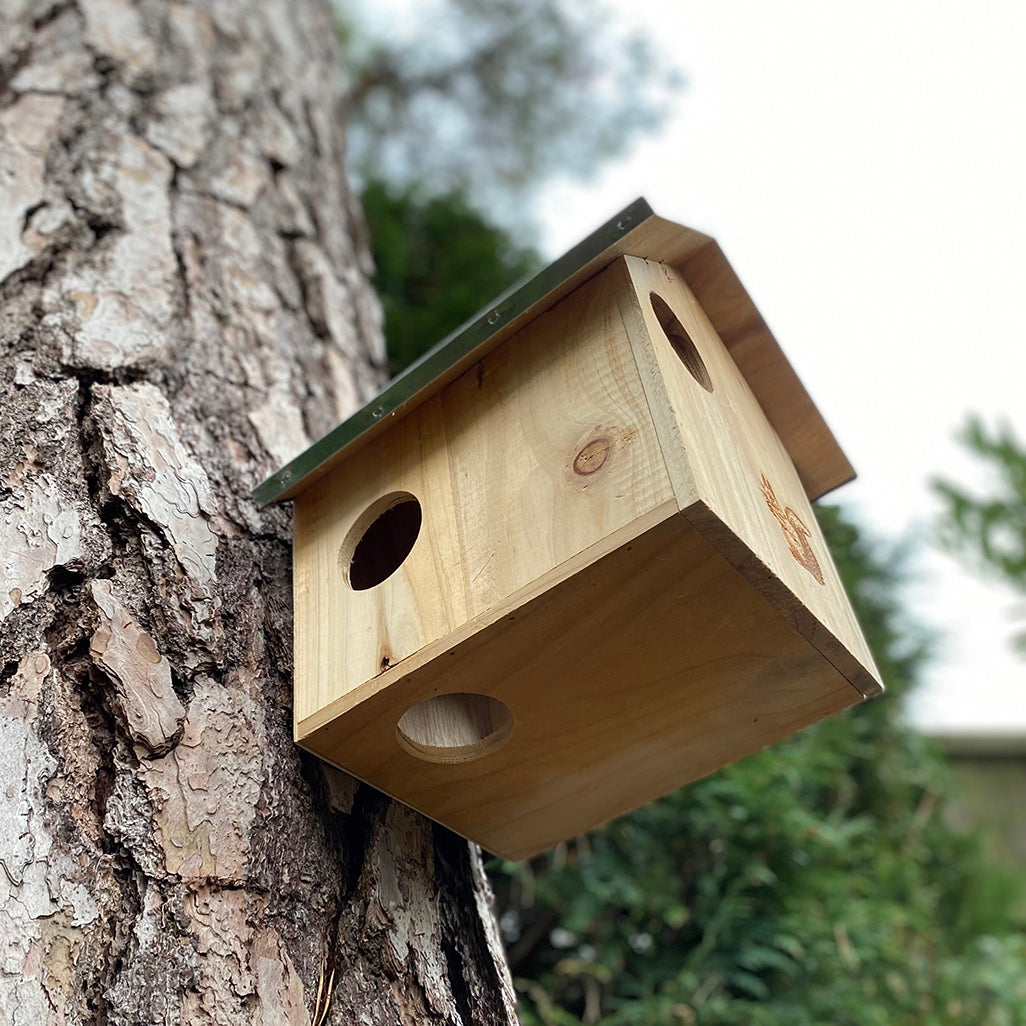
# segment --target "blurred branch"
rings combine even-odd
[[[637,136],[659,124],[681,80],[671,63],[640,35],[623,29],[598,3],[569,0],[524,0],[519,3],[477,0],[442,0],[403,12],[419,31],[413,43],[392,44],[376,41],[356,2],[344,8],[341,34],[352,76],[348,110],[352,164],[359,178],[377,177],[402,188],[414,182],[436,193],[463,190],[480,207],[498,208],[528,194],[553,174],[589,175],[605,160],[625,151]]]
[[[978,456],[990,473],[993,483],[988,495],[974,495],[956,483],[946,479],[934,480],[934,489],[946,504],[940,527],[942,543],[951,551],[963,556],[974,566],[996,576],[1018,590],[1026,592],[1026,448],[1006,423],[990,429],[977,417],[972,417],[959,435],[962,444]]]

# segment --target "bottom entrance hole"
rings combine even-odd
[[[397,737],[402,747],[411,754],[426,761],[438,763],[459,763],[478,759],[498,749],[509,739],[513,730],[513,715],[505,704],[490,696],[473,693],[454,693],[436,696],[417,703],[405,712],[397,723]]]

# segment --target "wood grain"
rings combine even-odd
[[[303,746],[502,855],[529,856],[879,691],[877,674],[788,451],[681,273],[670,266],[629,256],[617,260],[363,447],[297,498],[295,538],[296,594],[296,738]],[[421,531],[406,561],[381,584],[356,592],[346,582],[346,560],[374,510],[391,506],[399,495],[415,495],[422,507]]]
[[[472,624],[484,625],[509,596],[526,588],[547,587],[650,525],[645,516],[662,506],[672,509],[673,494],[609,273],[623,285],[624,271],[621,264],[590,282],[416,410],[304,493],[296,503],[294,539],[296,623],[296,717],[302,721],[372,677]],[[423,521],[416,545],[398,571],[376,588],[354,593],[345,583],[338,558],[363,512],[389,494],[407,491],[421,502]]]
[[[507,858],[525,858],[859,701],[862,697],[682,516],[674,516],[526,603],[511,595],[503,616],[407,674],[396,668],[388,683],[371,681],[350,696],[351,710],[312,730],[299,723],[300,744]],[[397,741],[396,724],[407,708],[429,697],[472,687],[503,702],[514,715],[513,735],[497,750],[475,761],[445,765],[416,758]]]
[[[772,597],[784,615],[819,647],[867,695],[879,693],[878,673],[792,461],[747,382],[680,273],[667,265],[626,257],[636,303],[631,336],[671,474],[682,511],[755,586]],[[676,353],[656,315],[651,296],[659,295],[675,314],[703,360],[713,387],[711,391],[699,384]]]

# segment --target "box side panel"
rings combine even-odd
[[[862,696],[682,516],[664,521],[472,637],[446,657],[432,661],[303,738],[302,745],[492,850],[512,858],[528,857],[859,701]],[[414,702],[460,690],[489,695],[504,703],[513,715],[513,734],[500,749],[463,764],[438,764],[413,755],[396,740],[399,719]]]
[[[582,553],[597,559],[635,526],[638,533],[650,526],[653,510],[671,510],[674,495],[621,315],[619,295],[629,286],[622,267],[592,279],[298,497],[296,504],[296,716],[301,721],[383,672],[391,675],[447,639],[484,626],[506,609],[510,596],[539,585],[549,587],[580,568]],[[365,591],[353,591],[344,579],[347,544],[373,504],[395,493],[409,493],[419,501],[423,519],[416,545],[394,575]]]
[[[701,304],[719,336],[751,387],[774,430],[784,443],[808,496],[813,500],[852,479],[854,471],[830,430],[716,242],[711,241],[678,261],[648,253],[640,255],[676,266]]]
[[[802,484],[786,450],[702,308],[678,271],[664,265],[629,257],[625,259],[636,290],[636,301],[641,320],[633,340],[646,383],[671,413],[659,422],[669,464],[673,470],[672,447],[682,446],[688,469],[677,489],[680,506],[706,536],[757,586],[778,603],[785,614],[867,694],[879,690],[878,673],[837,573]]]

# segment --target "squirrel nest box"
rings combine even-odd
[[[640,199],[554,264],[505,296],[390,384],[382,394],[255,490],[258,501],[294,500],[295,734],[298,744],[506,858],[526,858],[881,691],[877,672],[809,503],[853,476],[850,465],[716,243],[710,237],[659,218]]]

